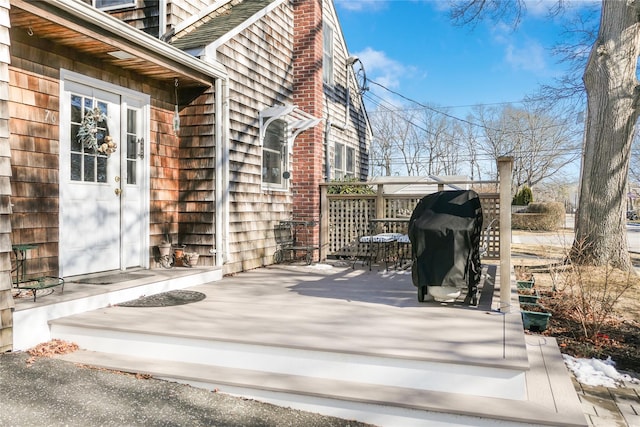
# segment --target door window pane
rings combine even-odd
[[[143,143],[143,140],[140,134],[140,129],[138,117],[138,110],[132,109],[127,109],[127,122],[126,126],[127,132],[126,157],[126,167],[127,175],[126,180],[127,184],[133,185],[137,184],[137,164],[139,157],[139,145]]]
[[[108,160],[106,156],[102,155],[98,155],[97,157],[96,155],[97,165],[97,177],[96,181],[99,182],[103,183],[107,182],[107,162]]]
[[[106,121],[108,109],[108,103],[93,98],[72,94],[70,98],[71,109],[70,136],[70,179],[74,181],[97,182],[107,182],[108,178],[107,167],[108,157],[96,149],[106,142],[105,139],[109,132]]]
[[[82,181],[82,155],[75,153],[71,153],[70,176],[71,181]]]
[[[128,135],[127,138],[127,184],[136,184],[136,168],[137,150],[137,146],[136,135]]]
[[[95,157],[93,156],[85,156],[84,159],[84,181],[88,181],[90,182],[95,181]]]

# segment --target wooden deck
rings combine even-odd
[[[314,264],[277,266],[255,270],[187,288],[207,295],[203,301],[182,306],[147,308],[106,307],[50,321],[52,337],[74,341],[87,350],[69,356],[69,360],[123,370],[148,372],[154,375],[293,407],[362,420],[379,425],[456,425],[463,421],[472,425],[586,425],[580,406],[554,340],[537,336],[525,336],[519,313],[506,314],[495,311],[499,280],[496,266],[487,266],[479,307],[467,307],[459,303],[419,303],[408,271],[354,268],[349,265]],[[68,284],[64,294],[38,298],[38,304],[58,298],[69,298],[74,285]],[[17,314],[38,309],[32,302],[20,301]],[[77,285],[100,292],[107,286]]]

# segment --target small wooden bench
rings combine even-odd
[[[12,271],[16,271],[16,275],[14,281],[15,288],[21,290],[29,290],[33,293],[34,301],[35,303],[37,296],[37,291],[40,290],[61,286],[61,293],[64,293],[64,279],[57,277],[50,277],[50,276],[31,278],[25,278],[25,269],[26,255],[28,251],[37,248],[37,244],[21,244],[12,246],[16,259],[16,267]]]

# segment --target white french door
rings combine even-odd
[[[100,82],[80,82],[75,79],[65,79],[61,90],[60,135],[60,235],[59,254],[61,275],[70,276],[139,266],[146,267],[148,262],[143,254],[148,253],[148,199],[143,194],[148,193],[146,167],[144,156],[148,101],[121,93],[114,87],[100,87]]]

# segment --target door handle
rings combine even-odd
[[[123,192],[122,191],[120,188],[116,188],[114,191],[117,196],[121,196],[119,195]]]

